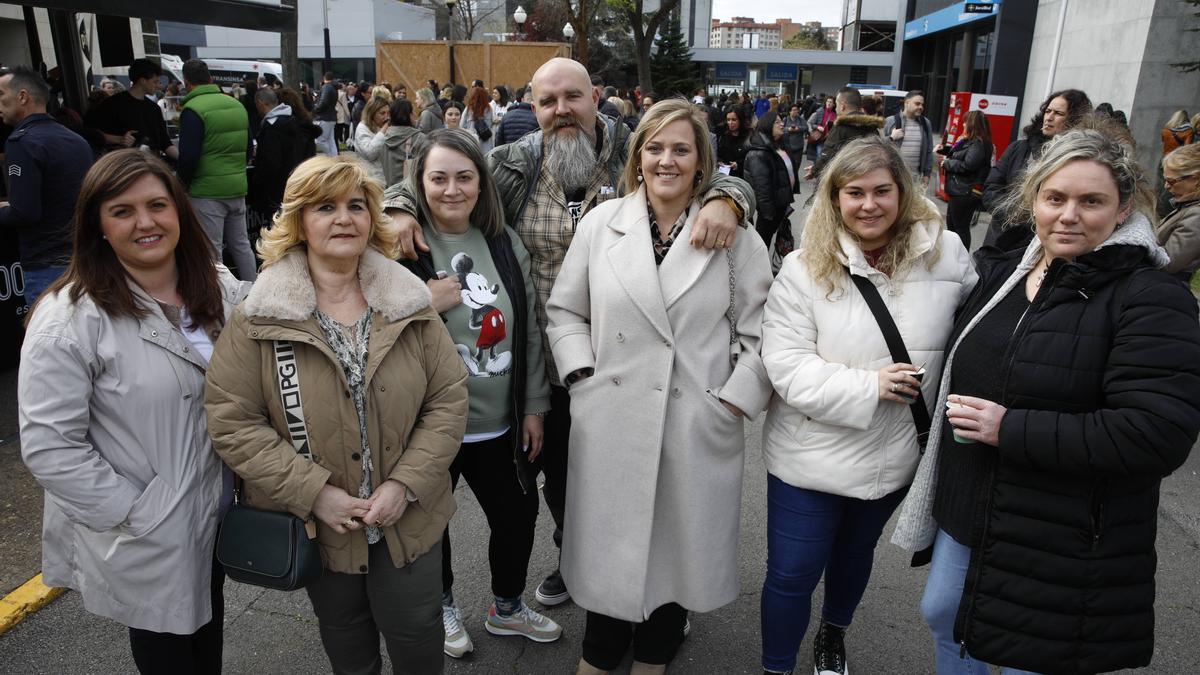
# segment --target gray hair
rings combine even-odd
[[[1089,116],[1073,129],[1056,135],[1046,142],[1040,158],[1029,166],[1020,184],[1005,197],[1000,211],[1010,214],[1005,226],[1033,223],[1033,210],[1037,195],[1043,183],[1069,163],[1075,161],[1092,161],[1108,169],[1112,175],[1121,207],[1140,212],[1155,223],[1155,198],[1144,173],[1136,158],[1136,148],[1128,132],[1112,121]]]
[[[278,97],[272,89],[268,88],[263,88],[256,91],[254,98],[256,102],[273,107],[277,106],[279,102]]]

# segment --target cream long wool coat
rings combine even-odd
[[[644,190],[595,208],[581,221],[548,301],[548,335],[560,374],[591,366],[596,373],[570,387],[572,423],[561,571],[575,601],[586,609],[624,620],[642,622],[657,608],[673,601],[693,611],[709,611],[735,600],[738,590],[737,556],[744,455],[743,422],[720,405],[719,396],[754,417],[765,408],[771,388],[759,355],[762,312],[772,276],[764,243],[751,231],[741,231],[732,250],[736,272],[737,366],[731,363],[730,330],[726,314],[729,304],[729,267],[725,251],[694,250],[687,242],[699,207],[692,205],[686,225],[660,267],[655,266]]]

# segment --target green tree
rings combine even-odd
[[[657,41],[657,50],[651,60],[650,68],[656,92],[662,99],[677,94],[689,96],[697,87],[696,67],[692,60],[691,51],[682,32],[677,15],[672,14],[663,25]]]
[[[784,42],[783,47],[785,49],[828,50],[833,48],[822,29],[805,26],[797,33]]]

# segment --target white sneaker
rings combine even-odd
[[[444,644],[444,653],[453,658],[462,658],[465,654],[473,651],[473,643],[461,620],[461,614],[456,606],[443,606]]]
[[[562,628],[554,621],[530,609],[522,603],[521,607],[511,615],[507,617],[500,616],[497,612],[494,602],[489,609],[485,624],[486,630],[493,635],[504,636],[522,636],[539,643],[553,642],[561,636]]]

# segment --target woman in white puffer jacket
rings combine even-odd
[[[928,400],[933,399],[954,314],[978,279],[959,237],[946,231],[937,209],[916,190],[900,156],[891,144],[870,136],[846,145],[823,173],[798,251],[788,255],[770,292],[764,315],[762,358],[775,391],[765,423],[763,447],[768,474],[768,569],[762,595],[763,668],[769,672],[791,672],[808,625],[812,592],[824,573],[825,593],[820,627],[814,640],[814,670],[820,675],[847,672],[843,637],[869,581],[874,549],[883,528],[913,478],[920,454],[910,402],[922,384],[911,374],[923,367]],[[877,321],[850,275],[864,278],[877,289],[902,338],[912,363],[896,363]]]

